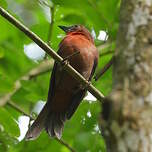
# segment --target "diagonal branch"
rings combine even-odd
[[[114,59],[114,55],[105,66],[96,74],[94,78],[96,82],[108,69],[112,66]]]
[[[1,6],[0,8],[0,12],[1,16],[2,16],[15,26],[24,33],[31,39],[40,47],[47,53],[55,60],[60,63],[62,63],[63,58],[61,57],[51,48],[44,42],[34,33],[31,31],[19,21],[16,19],[11,15],[4,9]],[[88,86],[87,88],[89,92],[93,95],[100,101],[102,101],[104,99],[104,95],[92,85],[80,74],[70,65],[68,64],[66,65],[65,65],[64,69],[73,77],[80,83],[84,86]]]
[[[46,72],[50,71],[50,70],[53,65],[53,60],[46,60],[41,63],[35,68],[34,68],[31,70],[26,74],[17,80],[15,81],[14,86],[14,90],[11,92],[5,95],[0,98],[0,107],[5,105],[10,99],[11,101],[11,97],[21,88],[21,80],[26,80],[26,81],[31,79],[32,78],[42,74]]]
[[[41,4],[45,5],[45,6],[49,7],[52,6],[48,3],[46,3],[48,2],[44,0],[40,1],[42,0],[38,0],[38,3]]]
[[[67,148],[72,152],[76,152],[70,145],[61,139],[55,138],[55,140],[59,142],[59,143],[63,145]]]
[[[23,109],[10,100],[7,102],[7,104],[8,106],[14,109],[20,113],[26,116],[27,116],[32,120],[34,120],[34,118],[30,115],[26,113]]]
[[[50,44],[52,36],[53,31],[54,19],[55,7],[53,4],[52,8],[50,5],[50,11],[51,19],[49,27],[48,38],[47,42],[50,47]]]
[[[114,54],[114,51],[108,51],[104,52],[98,55],[101,57],[108,55]]]
[[[9,101],[8,100],[7,105],[14,109],[20,113],[26,115],[24,116],[28,116],[31,120],[34,120],[34,116],[33,118],[30,114],[27,113],[17,105],[11,101]],[[61,139],[54,138],[55,140],[64,146],[72,152],[76,152],[70,145],[63,140]]]

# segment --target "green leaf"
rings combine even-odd
[[[0,124],[4,127],[4,131],[11,135],[11,136],[15,136],[15,137],[19,136],[20,133],[17,122],[16,122],[6,109],[1,107],[0,110],[0,117],[1,115],[0,120]]]
[[[7,152],[10,146],[14,146],[17,142],[17,139],[13,137],[12,137],[7,133],[5,131],[1,131],[0,129],[0,151],[3,152]]]
[[[1,73],[2,72],[0,68],[0,95],[1,96],[11,91],[12,91],[13,87],[13,83],[11,79],[9,78],[11,77],[6,76],[5,77],[3,73]]]
[[[81,25],[85,24],[85,20],[83,16],[75,14],[69,14],[63,17],[64,22],[65,21],[72,24],[83,24]]]
[[[5,0],[0,0],[0,6],[4,7],[2,8],[7,8],[7,4]]]
[[[4,50],[1,46],[0,49],[0,59],[4,57]]]

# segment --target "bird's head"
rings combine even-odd
[[[74,32],[78,32],[78,31],[82,30],[82,25],[74,25],[70,26],[57,26],[64,31],[66,33]]]
[[[57,26],[60,28],[68,35],[71,34],[82,34],[86,36],[86,37],[92,41],[93,41],[93,39],[90,33],[87,29],[88,28],[86,28],[82,25],[74,25],[70,26]]]

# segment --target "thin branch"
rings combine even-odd
[[[20,113],[26,115],[24,116],[28,116],[31,120],[35,120],[35,118],[29,114],[27,113],[21,108],[14,103],[10,101],[9,102],[8,100],[7,105],[14,109]],[[72,152],[76,152],[70,145],[63,140],[62,139],[54,138],[55,140],[64,146]]]
[[[0,107],[5,105],[10,99],[11,101],[11,97],[21,88],[21,81],[24,80],[30,80],[30,79],[42,74],[43,73],[48,72],[48,70],[50,70],[53,65],[53,60],[46,60],[41,63],[35,68],[34,68],[31,70],[26,74],[17,80],[16,80],[14,84],[14,88],[12,92],[6,94],[0,98]]]
[[[113,52],[115,51],[107,51],[99,54],[100,57],[105,56],[111,54],[115,53]]]
[[[98,45],[97,48],[99,51],[102,50],[103,50],[111,46],[113,44],[110,42],[105,42],[103,43]]]
[[[55,7],[52,3],[52,6],[49,7],[50,11],[50,14],[51,18],[49,26],[48,37],[47,43],[50,47],[51,45],[51,40],[53,31],[54,19],[54,15]],[[47,55],[46,53],[44,59],[47,59]]]
[[[51,70],[53,66],[53,62],[54,64],[53,60],[45,60],[39,64],[38,67],[32,69],[27,75],[28,78],[26,79],[29,80],[39,76],[51,71]]]
[[[39,3],[46,6],[50,8],[51,6],[51,5],[47,3],[48,2],[41,0],[43,1],[39,0],[38,1]]]
[[[63,62],[70,59],[72,57],[81,53],[78,51],[77,51],[72,54],[68,56],[63,59]]]
[[[96,82],[108,69],[109,69],[113,63],[114,59],[114,57],[112,57],[108,63],[99,71],[99,74],[98,72],[94,78]]]
[[[109,41],[103,44],[98,45],[97,48],[99,52],[99,56],[101,56],[99,57],[107,55],[112,54],[115,52],[113,51],[112,50],[112,41]],[[109,50],[111,51],[105,51],[103,52],[101,51],[105,49]]]
[[[50,44],[52,36],[53,31],[54,19],[55,6],[53,5],[54,6],[50,7],[50,11],[51,19],[49,28],[48,37],[48,41],[47,42],[50,47]]]
[[[72,152],[76,152],[71,146],[64,141],[60,139],[56,138],[55,138],[57,141],[66,147]]]
[[[22,114],[29,117],[31,120],[35,120],[34,119],[31,115],[27,114],[24,110],[17,105],[11,101],[8,101],[7,104],[9,106],[17,111]]]
[[[16,19],[11,15],[4,9],[1,6],[0,8],[0,12],[1,16],[2,16],[15,26],[19,29],[24,33],[31,39],[40,47],[47,53],[55,60],[60,63],[62,63],[63,58],[61,57],[51,48],[44,42],[34,33],[31,31],[19,21]],[[70,65],[68,64],[66,65],[65,65],[64,69],[73,77],[80,83],[84,86],[88,86],[87,88],[89,92],[95,96],[99,101],[102,101],[104,99],[104,95],[91,84],[80,74]]]

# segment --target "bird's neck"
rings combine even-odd
[[[79,31],[80,32],[71,32],[66,35],[68,36],[79,35],[83,36],[87,39],[94,44],[94,41],[90,33],[87,33]]]

